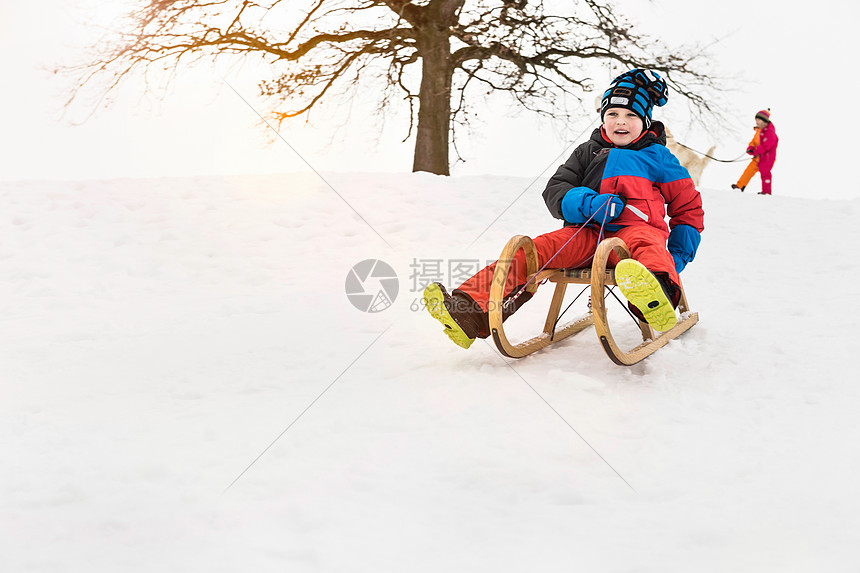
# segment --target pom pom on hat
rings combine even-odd
[[[651,117],[653,106],[664,106],[668,99],[668,89],[665,80],[655,72],[637,68],[622,74],[615,78],[604,94],[601,103],[600,115],[602,120],[607,109],[611,107],[618,107],[629,109],[635,113],[642,119],[646,129],[651,126]]]
[[[769,123],[771,122],[770,117],[770,112],[769,108],[766,110],[761,110],[756,113],[755,116],[756,119],[760,119],[764,121],[765,123]]]

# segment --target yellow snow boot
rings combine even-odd
[[[427,309],[433,318],[441,322],[445,328],[444,332],[454,343],[463,348],[468,349],[476,338],[470,338],[452,316],[446,306],[445,302],[451,300],[451,297],[440,283],[432,283],[424,289],[424,299]]]
[[[660,332],[668,331],[677,324],[677,318],[674,308],[657,277],[643,265],[634,259],[622,259],[615,268],[615,281],[625,298],[640,311],[648,324]]]

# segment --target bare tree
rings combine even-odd
[[[600,63],[615,62],[625,67],[647,67],[661,73],[697,114],[716,114],[703,94],[716,85],[706,71],[707,57],[699,47],[667,48],[657,39],[638,34],[630,24],[616,14],[610,0],[570,0],[554,6],[554,0],[303,0],[256,2],[249,0],[141,0],[124,25],[98,44],[92,60],[72,69],[78,77],[68,103],[74,101],[83,85],[97,83],[105,95],[133,72],[175,74],[183,64],[199,59],[229,56],[258,56],[271,63],[275,76],[260,83],[261,92],[282,108],[273,114],[279,122],[307,114],[325,100],[354,93],[355,88],[377,85],[379,109],[383,110],[399,95],[410,105],[407,139],[415,134],[414,170],[449,175],[449,143],[455,142],[456,126],[468,125],[469,109],[481,94],[507,92],[521,107],[553,118],[568,119],[571,113],[561,102],[570,95],[577,99],[592,87],[591,75]]]

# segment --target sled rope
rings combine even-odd
[[[618,297],[615,293],[612,287],[607,288],[608,294],[612,294],[615,299],[625,310],[629,316],[633,319],[634,323],[639,324],[639,320],[630,310],[627,304]],[[604,298],[609,295],[605,295]]]
[[[559,315],[557,319],[553,322],[553,331],[550,339],[554,339],[556,329],[561,319],[571,307],[579,298],[584,292],[590,288],[590,286],[585,286],[581,291],[565,308]]]
[[[709,155],[701,152],[692,148],[681,143],[676,140],[676,143],[680,146],[692,151],[698,154],[718,162],[729,163],[744,161],[747,159],[744,156],[747,154],[745,152],[736,158],[731,160],[725,160],[716,158]]]
[[[565,308],[559,315],[553,324],[553,331],[550,338],[553,339],[558,325],[562,318],[571,307],[587,289],[591,288],[587,286],[582,289],[582,290]],[[606,290],[609,291],[604,296],[604,300],[610,294],[611,294],[638,326],[640,320],[631,312],[629,308],[615,293],[613,287],[607,286]]]
[[[536,273],[511,297],[506,300],[503,304],[503,309],[507,309],[509,305],[518,299],[525,291],[539,273],[547,268],[553,259],[557,257],[560,253],[581,231],[581,230],[590,223],[602,209],[604,211],[603,218],[598,232],[597,245],[605,238],[605,228],[609,212],[608,207],[612,201],[606,201],[584,224],[550,257],[544,265],[540,267]],[[604,300],[610,293],[624,309],[637,325],[640,321],[630,310],[627,305],[622,302],[611,287],[606,289],[608,293],[604,295]],[[563,316],[583,293],[587,290],[587,286],[572,300],[560,314],[553,324],[553,333],[550,338],[554,336],[556,327]],[[592,254],[571,266],[571,268],[577,268],[594,257],[594,252]]]
[[[528,286],[533,282],[535,277],[542,271],[546,269],[552,261],[595,217],[601,210],[605,210],[599,231],[597,245],[603,239],[605,226],[608,215],[608,207],[611,201],[606,201],[602,206],[597,209],[579,228],[547,261],[544,265],[540,267],[536,273],[519,289],[515,295],[511,297],[503,303],[503,309],[505,309],[524,293]],[[572,268],[576,268],[593,258],[594,252],[592,254],[573,265]]]

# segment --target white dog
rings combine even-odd
[[[711,158],[699,156],[699,154],[677,143],[667,126],[665,130],[667,138],[666,146],[687,170],[697,188],[704,168]],[[714,145],[707,151],[706,155],[711,156],[715,149]]]

